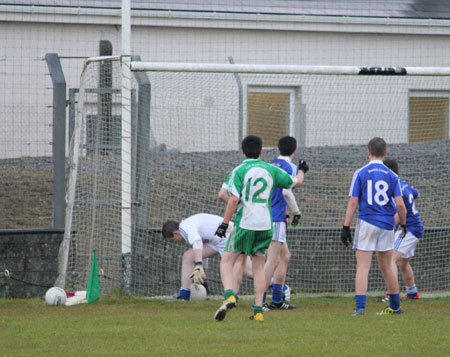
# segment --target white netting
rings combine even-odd
[[[268,145],[263,151],[263,159],[269,161],[279,154],[272,144],[282,135],[296,136],[300,148],[297,158],[303,158],[311,165],[303,187],[294,192],[303,214],[300,227],[288,231],[288,240],[292,255],[288,270],[287,282],[295,291],[336,293],[353,291],[355,265],[353,252],[341,246],[339,235],[343,221],[351,177],[354,171],[368,162],[367,143],[374,136],[384,137],[388,144],[388,156],[396,158],[400,166],[400,177],[407,180],[422,193],[417,203],[426,230],[411,263],[416,272],[416,282],[422,291],[449,290],[449,201],[448,176],[450,147],[448,137],[448,76],[357,76],[290,74],[261,74],[162,72],[134,72],[132,96],[132,200],[131,293],[139,295],[175,294],[180,284],[181,253],[188,247],[171,244],[163,239],[160,230],[167,219],[179,220],[200,212],[223,215],[225,207],[217,198],[217,193],[230,170],[243,160],[238,144],[244,135],[258,133]],[[82,85],[85,89],[83,109],[78,151],[79,157],[74,198],[68,207],[73,207],[70,249],[66,282],[70,287],[85,286],[90,267],[90,254],[96,249],[104,292],[122,283],[120,151],[120,67],[117,61],[112,63],[96,62],[89,64]],[[222,292],[217,257],[210,260],[208,275],[211,291]],[[383,290],[384,282],[375,264],[371,273],[369,291]],[[243,281],[242,293],[252,291],[248,280]],[[107,90],[100,88],[99,83],[107,84]]]

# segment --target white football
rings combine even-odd
[[[191,286],[191,291],[190,300],[193,301],[203,301],[206,299],[207,293],[205,287],[202,285],[193,283]]]
[[[66,292],[61,288],[57,287],[53,287],[48,290],[47,291],[45,295],[45,300],[48,305],[53,305],[51,306],[60,305],[64,305],[67,299],[67,297]]]

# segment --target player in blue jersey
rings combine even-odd
[[[272,241],[267,251],[267,259],[264,268],[266,282],[270,285],[273,276],[272,291],[272,300],[268,307],[271,310],[279,310],[294,309],[295,307],[288,302],[283,301],[283,288],[285,284],[288,263],[291,256],[286,239],[287,223],[286,219],[287,207],[288,206],[286,198],[289,194],[293,196],[291,189],[275,188],[272,195],[272,206],[273,236]],[[297,152],[297,144],[296,139],[290,136],[283,136],[278,143],[278,148],[280,156],[271,161],[271,164],[280,168],[287,172],[290,176],[295,177],[300,169],[304,174],[310,169],[305,161],[301,160],[298,167],[291,161]],[[294,218],[297,222],[300,216],[300,212],[294,198],[295,208]]]
[[[395,215],[397,211],[402,229],[402,238],[406,233],[406,209],[403,201],[400,183],[397,175],[383,164],[382,160],[386,155],[386,142],[381,138],[375,137],[368,142],[368,154],[370,161],[367,165],[355,171],[352,180],[349,193],[349,198],[343,227],[340,238],[346,247],[352,243],[350,228],[355,211],[359,207],[358,219],[353,247],[356,259],[355,294],[356,308],[353,315],[363,315],[366,307],[366,296],[368,284],[368,276],[374,251],[376,252],[378,264],[385,280],[389,296],[389,306],[377,314],[381,315],[390,314],[399,314],[403,312],[400,306],[400,298],[397,273],[394,263],[394,239]]]
[[[403,200],[407,211],[406,220],[407,234],[401,239],[399,230],[396,234],[395,247],[395,260],[401,273],[404,284],[405,282],[406,294],[405,299],[411,299],[415,300],[420,298],[417,289],[414,278],[414,273],[410,264],[409,261],[413,256],[417,245],[424,232],[423,224],[420,218],[419,213],[415,205],[415,200],[420,197],[420,193],[405,180],[399,179],[403,194]],[[384,159],[383,163],[398,175],[399,171],[398,162],[394,159]]]

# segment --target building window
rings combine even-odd
[[[247,94],[247,135],[256,135],[261,137],[264,147],[277,147],[279,139],[283,136],[290,135],[295,137],[294,128],[296,113],[296,90],[292,88],[283,88],[269,87],[265,88],[249,87]]]
[[[413,95],[409,97],[409,142],[422,142],[449,139],[449,99],[448,95],[439,95],[431,93],[427,96],[415,96]]]

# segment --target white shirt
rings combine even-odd
[[[226,238],[222,238],[215,235],[216,230],[223,221],[223,217],[215,215],[203,213],[199,213],[182,220],[179,226],[179,230],[182,237],[191,245],[193,249],[203,249],[203,243],[208,243],[212,246],[221,246],[226,240]],[[230,222],[228,231],[230,231],[234,223]]]

